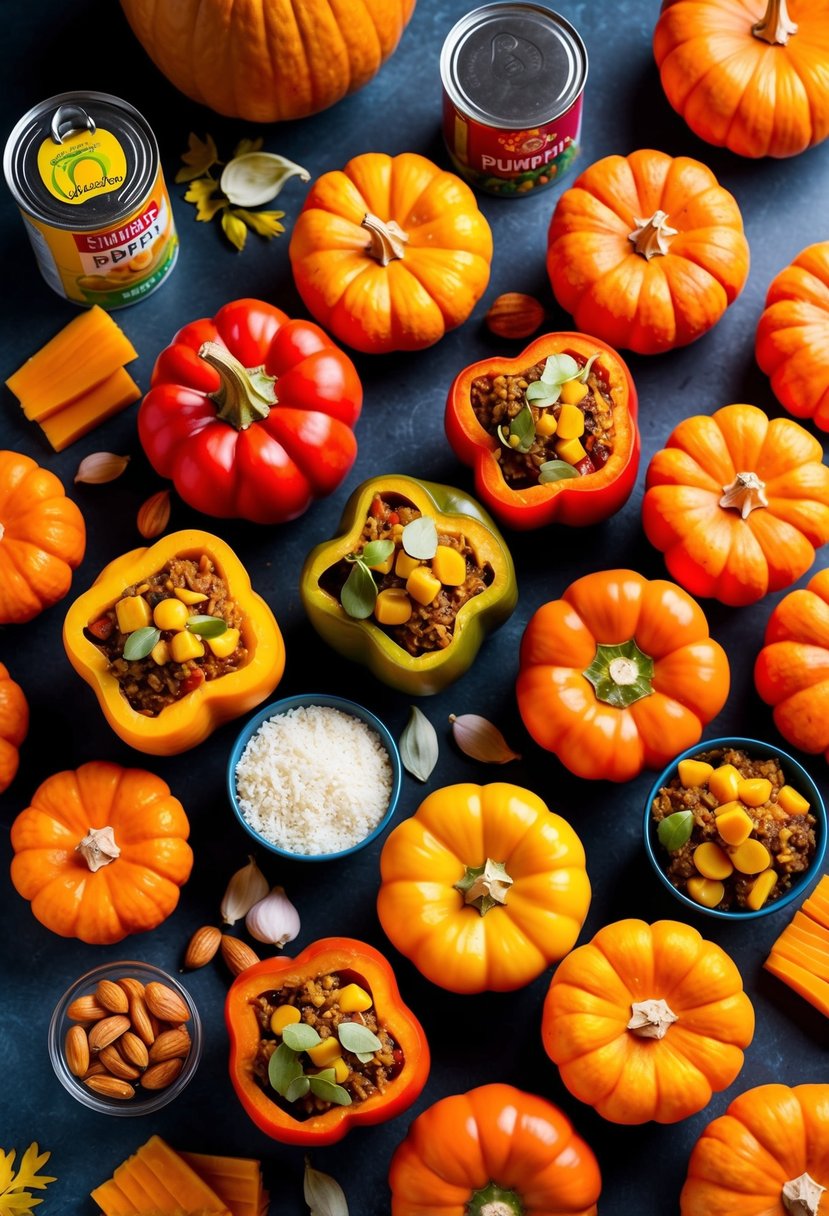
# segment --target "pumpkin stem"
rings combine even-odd
[[[366,251],[384,267],[394,260],[403,258],[408,235],[395,221],[391,220],[384,222],[371,213],[366,213],[360,225],[367,230],[371,239]]]
[[[723,487],[724,492],[718,504],[722,507],[739,510],[743,519],[747,518],[754,509],[768,506],[768,500],[765,493],[765,484],[754,472],[739,472],[731,484]]]
[[[209,340],[200,347],[198,355],[220,373],[221,385],[210,397],[218,407],[217,418],[226,422],[238,431],[246,429],[253,423],[267,418],[272,405],[276,404],[275,378],[266,373],[263,366],[247,369],[224,346]]]
[[[474,1192],[469,1200],[465,1209],[465,1216],[523,1216],[525,1209],[517,1193],[513,1190],[508,1190],[493,1182],[489,1182],[486,1186]]]
[[[75,850],[80,853],[92,873],[109,864],[120,856],[121,851],[115,840],[113,827],[108,826],[101,828],[90,828],[87,835],[80,841]]]
[[[664,999],[651,999],[640,1002],[632,1002],[631,1007],[632,1015],[626,1027],[638,1037],[652,1039],[660,1039],[664,1038],[671,1024],[678,1022],[678,1017],[673,1012]]]
[[[810,1176],[807,1171],[797,1178],[784,1183],[781,1195],[782,1203],[789,1216],[818,1216],[822,1196],[826,1189]]]
[[[798,25],[788,16],[786,0],[769,0],[764,17],[752,27],[751,33],[757,38],[761,39],[772,45],[786,45],[790,37],[797,33]]]
[[[583,674],[593,687],[597,700],[618,708],[624,708],[653,693],[652,682],[654,671],[654,661],[640,649],[633,638],[626,642],[612,645],[598,643],[593,660]]]
[[[658,209],[649,219],[634,217],[634,221],[637,227],[627,235],[634,246],[634,251],[649,260],[655,256],[662,256],[668,254],[672,237],[676,235],[678,230],[672,228],[667,225],[668,214]]]
[[[465,904],[474,906],[483,917],[493,906],[506,904],[508,890],[514,880],[507,874],[504,862],[494,862],[488,857],[483,866],[477,867],[467,867],[464,875],[453,887],[463,894]]]

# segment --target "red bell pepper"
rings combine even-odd
[[[156,473],[172,479],[181,498],[199,511],[223,518],[238,517],[264,524],[280,523],[301,515],[314,499],[331,493],[349,472],[358,450],[352,429],[362,409],[362,388],[354,364],[315,323],[289,319],[283,311],[259,300],[245,299],[226,304],[213,319],[196,320],[182,328],[155,362],[150,389],[138,412],[139,439]]]
[[[477,496],[500,522],[515,529],[534,529],[554,522],[575,526],[590,525],[605,519],[623,507],[634,486],[639,464],[640,442],[637,424],[637,395],[629,369],[615,350],[600,340],[582,333],[566,332],[539,336],[517,358],[492,357],[465,368],[455,379],[448,394],[445,416],[446,434],[456,454],[465,463],[473,467]],[[598,352],[596,367],[613,400],[613,437],[611,454],[604,465],[588,474],[514,489],[504,477],[499,456],[502,446],[498,438],[487,431],[477,418],[472,405],[471,392],[472,382],[480,376],[517,375],[552,355],[569,354],[583,364]]]
[[[407,1109],[419,1096],[429,1075],[430,1053],[422,1026],[400,997],[394,974],[387,960],[372,946],[350,938],[334,937],[316,941],[293,959],[280,956],[263,961],[243,971],[230,987],[225,1006],[225,1018],[230,1038],[230,1077],[237,1095],[248,1115],[265,1134],[280,1142],[311,1146],[327,1145],[340,1140],[353,1125],[382,1123]],[[323,1113],[302,1120],[291,1115],[276,1095],[269,1096],[254,1077],[253,1066],[260,1040],[260,1027],[251,1004],[261,994],[288,985],[293,986],[336,972],[348,983],[356,983],[371,995],[378,1020],[395,1041],[402,1056],[402,1067],[383,1090],[350,1105],[335,1105]]]

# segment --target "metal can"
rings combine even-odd
[[[158,288],[172,270],[178,254],[178,241],[155,138],[143,115],[123,100],[97,91],[59,94],[32,108],[15,127],[6,144],[3,164],[6,180],[22,214],[42,276],[54,291],[75,303],[112,310],[132,304]]]
[[[477,189],[507,197],[520,197],[559,180],[577,155],[581,124],[582,100],[588,69],[587,51],[579,34],[565,18],[538,3],[502,2],[477,8],[458,21],[448,35],[442,49],[440,67],[444,95],[443,126],[445,141],[456,171]]]

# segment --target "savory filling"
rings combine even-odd
[[[612,454],[614,435],[613,401],[605,371],[599,364],[578,355],[566,354],[548,358],[517,374],[480,375],[471,384],[471,404],[481,426],[500,442],[496,453],[507,485],[516,490],[563,478],[588,475],[602,468]]]
[[[253,1063],[253,1075],[266,1094],[298,1120],[321,1114],[335,1106],[358,1103],[384,1091],[404,1065],[403,1051],[377,1017],[371,994],[360,977],[334,972],[303,981],[287,982],[281,989],[265,991],[251,1001],[260,1029],[260,1039]]]
[[[398,644],[414,657],[446,648],[450,644],[459,611],[470,599],[484,591],[495,578],[489,565],[480,566],[465,536],[438,531],[434,521],[400,496],[390,495],[374,497],[361,536],[360,548],[323,574],[321,586],[339,599],[348,614],[359,619],[372,616]]]
[[[158,572],[142,582],[126,588],[117,602],[102,617],[90,623],[85,632],[109,661],[109,672],[119,681],[120,689],[133,709],[145,716],[154,717],[205,682],[216,679],[245,665],[248,653],[241,639],[242,613],[230,596],[228,586],[206,554],[197,559],[174,557]]]
[[[667,875],[674,887],[708,908],[755,910],[780,898],[791,885],[792,878],[807,870],[816,849],[815,823],[808,801],[788,783],[777,758],[752,758],[740,749],[716,749],[679,763],[677,777],[660,790],[651,807],[659,840],[668,853]]]

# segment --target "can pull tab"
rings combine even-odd
[[[86,129],[93,135],[97,129],[94,119],[79,105],[62,105],[55,112],[51,120],[50,131],[51,137],[54,142],[60,144],[66,135]]]

